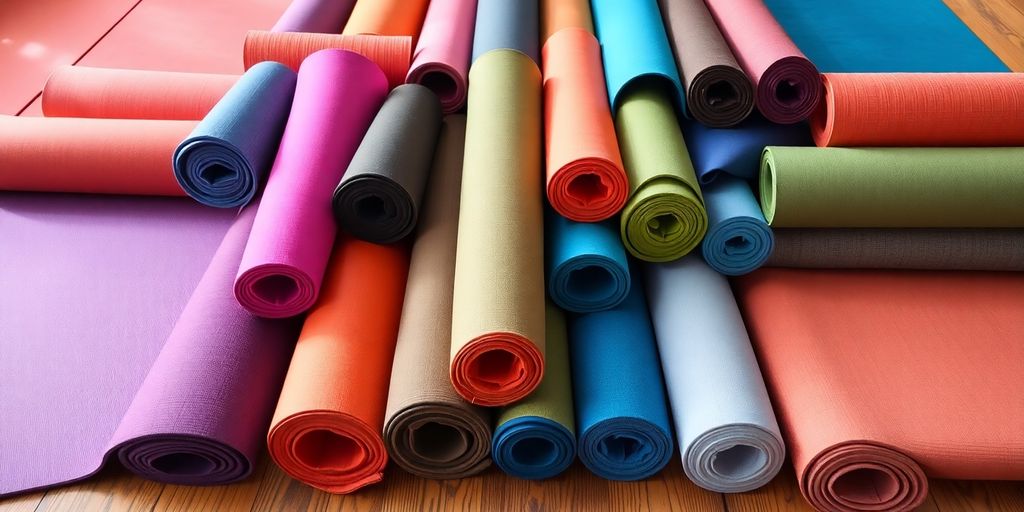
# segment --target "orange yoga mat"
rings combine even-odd
[[[343,30],[343,35],[377,35],[410,36],[414,41],[418,38],[430,0],[358,0]]]
[[[593,34],[594,28],[589,0],[541,0],[541,41],[542,45],[553,35],[565,28],[579,28]]]
[[[928,487],[926,478],[1024,480],[1024,289],[1024,273],[905,271],[844,271],[763,269],[738,281],[737,294],[797,472],[801,491],[813,506],[824,511],[909,510],[924,502]]]
[[[273,460],[289,475],[316,488],[335,493],[348,493],[382,480],[387,458],[382,433],[392,362],[395,348],[408,268],[406,247],[377,245],[349,238],[337,241],[318,302],[305,321],[286,378],[268,437],[268,447]]]
[[[1024,146],[1024,73],[829,73],[824,75],[824,99],[811,119],[812,134],[817,146]]]

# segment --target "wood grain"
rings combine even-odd
[[[991,49],[996,55],[1014,71],[1024,73],[1024,0],[943,0]]]

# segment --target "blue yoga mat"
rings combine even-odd
[[[567,311],[581,313],[601,311],[614,307],[624,300],[630,288],[630,278],[626,253],[619,235],[617,222],[613,220],[596,223],[582,223],[571,221],[549,210],[546,215],[547,281],[548,292],[553,301]]]
[[[477,0],[476,16],[472,54],[472,61],[487,52],[498,49],[513,49],[525,54],[539,64],[539,2],[535,0]]]
[[[571,319],[569,332],[579,456],[586,467],[600,477],[612,480],[638,480],[647,478],[659,472],[671,459],[674,449],[660,364],[646,302],[639,279],[634,279],[629,296],[616,308],[602,312],[579,315]]]
[[[753,115],[737,127],[727,129],[711,128],[696,122],[686,121],[682,122],[684,137],[697,177],[701,184],[712,183],[720,174],[728,174],[751,181],[756,181],[760,167],[761,154],[766,146],[814,146],[808,126],[802,123],[790,125],[779,125],[771,123],[757,115]]]
[[[774,246],[774,237],[748,182],[730,175],[721,175],[709,184],[701,186],[709,219],[709,227],[702,244],[702,253],[708,265],[721,274],[733,276],[747,274],[763,265],[771,254]]]
[[[213,108],[174,152],[173,165],[175,177],[186,193],[198,201],[209,206],[229,208],[245,205],[254,198],[273,162],[289,113],[296,84],[296,73],[282,64],[266,61],[251,67]]]

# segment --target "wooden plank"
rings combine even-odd
[[[131,474],[116,463],[112,463],[98,475],[76,485],[54,489],[47,492],[36,511],[41,512],[52,512],[73,510],[90,511],[150,512],[157,502],[164,488],[163,484],[143,480]]]
[[[1024,0],[943,0],[993,51],[1002,60],[1015,72],[1024,72]]]
[[[12,497],[0,502],[0,511],[5,512],[34,512],[44,498],[46,491],[39,492]]]

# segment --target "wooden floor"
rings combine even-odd
[[[685,479],[678,456],[663,473],[647,481],[632,483],[608,482],[595,477],[577,464],[562,477],[539,483],[508,478],[494,468],[477,477],[456,481],[433,481],[418,479],[390,468],[383,483],[350,496],[335,496],[316,491],[288,477],[267,460],[262,460],[253,477],[240,484],[218,487],[185,487],[159,484],[134,477],[113,463],[99,475],[79,484],[0,501],[0,512],[101,511],[266,511],[289,510],[328,511],[384,510],[421,511],[458,510],[590,511],[605,510],[656,511],[660,510],[782,512],[811,510],[800,495],[791,466],[787,466],[771,485],[751,493],[725,495],[704,491]],[[1013,70],[1024,73],[1024,0],[944,0]],[[920,510],[932,512],[1003,512],[1024,511],[1024,482],[964,482],[932,480],[928,499]]]

